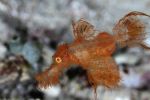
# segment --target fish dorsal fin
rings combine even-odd
[[[82,18],[76,22],[72,21],[73,32],[75,39],[79,39],[78,38],[86,40],[92,39],[94,37],[96,30],[95,31],[94,26]]]

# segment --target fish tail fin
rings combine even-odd
[[[117,43],[121,47],[139,45],[145,48],[149,48],[150,50],[150,15],[145,14],[145,13],[134,11],[132,12],[131,12],[126,15],[121,19],[119,21],[115,26],[113,29],[115,39]]]

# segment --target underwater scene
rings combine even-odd
[[[146,0],[136,1],[138,0],[0,0],[0,100],[150,100],[150,1]]]

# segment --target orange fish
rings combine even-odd
[[[141,17],[148,18],[150,17],[150,16],[141,12],[138,12],[134,11],[126,15],[121,19],[119,21],[115,26],[113,29],[114,34],[112,35],[106,32],[100,32],[96,34],[97,31],[95,30],[93,25],[83,19],[78,20],[80,21],[74,22],[72,23],[73,31],[74,36],[75,38],[73,42],[69,44],[65,44],[59,45],[56,52],[53,56],[53,63],[48,69],[41,73],[37,75],[36,74],[36,79],[38,82],[40,87],[44,87],[45,88],[49,86],[55,85],[60,82],[59,81],[59,77],[64,69],[69,67],[70,65],[74,64],[79,65],[84,69],[87,71],[88,80],[89,82],[93,87],[96,94],[96,90],[97,86],[101,85],[106,87],[111,88],[117,87],[121,79],[121,78],[118,67],[116,63],[112,57],[112,55],[116,50],[116,45],[118,45],[122,47],[133,45],[140,45],[144,47],[149,48],[148,43],[147,45],[148,33],[146,30],[147,26],[146,27],[146,22],[142,21]]]

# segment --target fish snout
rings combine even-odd
[[[37,82],[38,87],[42,88],[40,87],[42,87],[46,88],[50,86],[55,85],[58,83],[59,83],[59,77],[61,72],[60,71],[58,68],[59,67],[53,66],[51,66],[51,67],[40,73],[35,76],[35,78]]]

